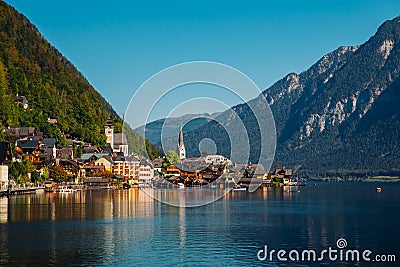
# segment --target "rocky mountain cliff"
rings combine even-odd
[[[400,80],[399,76],[400,62],[400,16],[384,23],[368,41],[360,46],[342,47],[324,56],[307,70],[299,74],[291,73],[263,92],[274,115],[277,132],[277,149],[275,159],[279,164],[297,168],[302,175],[363,176],[374,174],[400,174]],[[220,142],[218,151],[228,157],[229,141],[221,126],[213,121],[185,134],[185,142],[188,149],[188,155],[196,155],[199,140],[207,137]],[[252,147],[257,147],[257,124],[246,103],[232,108],[244,122],[252,143]],[[251,154],[250,160],[256,160],[258,156],[256,148]],[[250,101],[257,106],[257,101],[261,103],[259,98]]]

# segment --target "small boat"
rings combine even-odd
[[[248,189],[240,187],[239,188],[235,188],[232,190],[237,191],[245,191]]]
[[[55,183],[52,181],[45,181],[44,185],[45,187],[44,191],[46,192],[50,192],[52,193],[56,191],[55,187]]]
[[[376,187],[376,192],[381,192],[382,190],[382,188],[380,187]]]
[[[239,186],[241,185],[236,185],[233,189],[235,191],[246,191],[247,189],[247,188]]]
[[[65,186],[62,186],[58,188],[57,191],[57,192],[62,193],[72,193],[74,191],[72,187],[68,186],[69,187]]]
[[[177,184],[179,189],[183,189],[184,188],[184,184],[183,183],[179,183]]]

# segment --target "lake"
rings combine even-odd
[[[67,194],[41,193],[0,198],[0,266],[14,265],[37,266],[57,265],[70,266],[97,266],[101,265],[128,266],[260,266],[318,266],[398,266],[400,259],[400,183],[382,183],[382,192],[376,192],[377,183],[319,183],[302,187],[262,188],[253,193],[242,191],[233,191],[211,204],[193,208],[181,208],[159,203],[139,189],[117,190],[81,191]],[[348,250],[371,251],[369,263],[362,258],[359,262],[339,260],[333,261],[326,255],[319,263],[309,259],[296,261],[296,253],[290,253],[294,260],[289,259],[290,251],[297,250],[300,258],[304,250],[315,250],[318,258],[321,251],[330,247],[344,253]],[[376,254],[387,260],[391,254],[396,257],[397,262],[378,263],[375,259]],[[272,249],[276,251],[271,258],[262,260],[266,250],[269,256]],[[280,250],[287,252],[278,259],[276,252]],[[178,194],[178,190],[168,193]]]

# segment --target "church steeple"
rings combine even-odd
[[[186,153],[184,143],[183,136],[183,132],[182,121],[180,125],[179,138],[178,148],[177,150],[180,160],[182,160],[186,158]]]
[[[106,123],[105,126],[105,132],[107,140],[107,143],[112,147],[110,148],[114,148],[114,126],[112,121],[111,118],[109,118]]]

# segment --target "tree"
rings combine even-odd
[[[32,163],[25,154],[23,161],[22,162],[24,166],[26,173],[32,173],[35,168],[34,167]]]
[[[56,166],[52,168],[49,173],[49,178],[56,182],[62,182],[66,180],[67,178],[67,174],[61,167],[57,166]]]
[[[166,155],[165,157],[165,161],[167,165],[168,166],[172,164],[179,163],[180,161],[178,154],[174,151],[173,150],[169,150]]]
[[[49,179],[49,171],[48,167],[44,167],[42,170],[42,180],[46,181],[47,180]]]
[[[42,182],[42,178],[36,170],[34,170],[31,175],[31,181],[34,183],[40,183]]]
[[[159,157],[163,156],[162,149],[157,146],[151,144],[149,140],[147,139],[145,139],[145,143],[148,157],[152,160]]]
[[[11,178],[12,179],[18,184],[19,184],[27,179],[27,174],[26,169],[23,163],[21,162],[11,162],[11,164],[9,166],[9,174]]]

